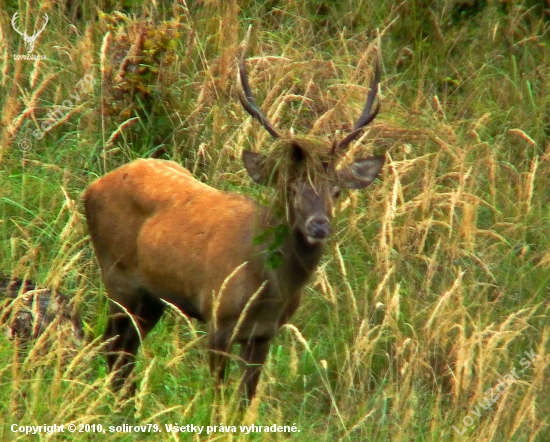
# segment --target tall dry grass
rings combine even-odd
[[[10,431],[10,424],[158,424],[164,431],[153,436],[158,440],[402,440],[546,441],[550,435],[548,387],[549,306],[548,175],[549,143],[548,21],[542,10],[528,2],[324,2],[211,1],[127,3],[125,15],[108,2],[99,5],[108,16],[98,13],[89,1],[82,2],[82,20],[74,11],[67,15],[58,2],[8,3],[0,15],[1,128],[0,173],[0,271],[26,277],[76,297],[88,334],[87,344],[65,357],[66,342],[51,335],[30,343],[23,357],[10,339],[0,337],[0,440],[26,439]],[[260,383],[258,397],[246,413],[237,409],[239,365],[232,363],[229,383],[216,395],[207,369],[203,328],[172,309],[144,343],[135,373],[139,389],[134,399],[111,394],[100,337],[106,322],[105,296],[87,236],[79,195],[94,178],[132,159],[153,154],[181,162],[200,179],[216,187],[246,193],[269,203],[271,192],[252,185],[239,161],[242,149],[267,149],[272,140],[242,109],[238,101],[235,57],[249,25],[253,27],[248,66],[251,84],[265,113],[280,129],[336,137],[348,132],[359,115],[369,82],[374,48],[379,44],[383,62],[382,114],[351,148],[351,155],[387,153],[383,178],[364,192],[349,192],[340,200],[334,237],[296,315],[275,340]],[[165,423],[205,425],[297,425],[301,433],[215,433],[205,436],[165,432]],[[37,42],[35,52],[48,57],[41,61],[14,60],[13,55],[25,53],[21,40],[11,27],[11,15],[19,9],[25,29],[33,29],[35,18],[47,12],[51,20]],[[38,139],[33,135],[87,74],[96,84]],[[101,436],[91,433],[64,434],[66,439],[93,440]],[[139,434],[106,433],[113,440],[138,440]],[[514,372],[516,381],[502,390],[500,380]],[[466,3],[478,5],[481,9],[460,9]]]

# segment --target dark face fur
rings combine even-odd
[[[327,239],[331,233],[331,222],[333,215],[333,210],[334,204],[340,193],[340,189],[336,181],[328,176],[323,179],[319,180],[315,183],[311,183],[305,176],[292,182],[287,190],[289,194],[287,198],[289,213],[289,221],[292,227],[299,230],[310,244],[319,243]]]

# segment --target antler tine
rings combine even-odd
[[[47,14],[45,14],[45,20],[44,24],[42,28],[38,33],[39,34],[44,30],[49,20],[49,18]]]
[[[247,46],[248,37],[243,47],[239,65],[239,73],[242,87],[244,94],[240,91],[239,98],[244,109],[253,117],[258,120],[267,131],[275,138],[281,138],[280,134],[268,120],[266,116],[262,113],[253,96],[251,90],[248,80],[245,63],[245,54]]]
[[[26,35],[17,29],[16,23],[15,23],[18,17],[19,17],[19,13],[18,11],[13,15],[11,23],[14,30],[19,34],[23,36]]]
[[[370,84],[366,103],[361,115],[351,133],[350,133],[343,139],[339,142],[337,148],[342,149],[347,148],[352,141],[356,138],[363,128],[369,124],[376,117],[380,110],[381,103],[378,101],[377,105],[373,112],[371,113],[372,106],[378,92],[378,88],[381,74],[380,61],[377,55],[375,66],[375,72]]]

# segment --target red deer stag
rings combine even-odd
[[[110,314],[104,338],[110,340],[107,359],[110,370],[119,370],[112,387],[119,389],[132,370],[140,342],[158,322],[165,308],[164,300],[178,307],[185,315],[207,323],[211,372],[223,381],[228,352],[234,343],[241,344],[240,356],[246,366],[241,387],[246,398],[252,399],[272,340],[282,325],[290,319],[300,304],[301,291],[319,264],[325,241],[331,233],[332,207],[341,187],[359,189],[368,186],[379,174],[384,162],[384,156],[361,158],[346,166],[337,168],[342,153],[379,111],[379,105],[371,112],[378,88],[380,69],[377,62],[364,110],[351,133],[338,142],[330,143],[320,138],[280,134],[261,111],[252,95],[246,72],[244,53],[238,66],[243,92],[240,97],[243,106],[277,141],[266,155],[244,150],[242,157],[246,170],[254,182],[277,187],[277,196],[270,209],[241,194],[217,190],[195,179],[190,172],[173,162],[155,159],[139,159],[110,172],[93,183],[84,194],[85,213],[92,241],[110,302]]]

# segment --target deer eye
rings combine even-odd
[[[336,185],[333,189],[332,194],[333,199],[337,199],[340,195],[341,193],[341,189],[337,186]]]

